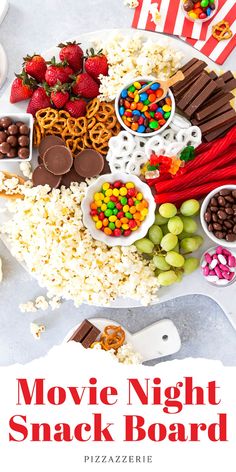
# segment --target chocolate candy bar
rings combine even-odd
[[[227,94],[222,95],[222,97],[216,101],[212,102],[212,103],[205,106],[199,110],[196,114],[196,118],[198,121],[202,121],[203,120],[207,117],[211,117],[212,113],[213,113],[224,105],[228,103],[230,103],[229,102],[233,96],[231,93],[227,93]]]
[[[172,87],[172,92],[174,93],[179,90],[184,86],[191,80],[195,77],[198,77],[204,69],[206,67],[206,63],[200,60],[196,60],[191,66],[184,71],[185,78],[184,80],[177,83],[173,86]]]
[[[222,115],[212,119],[209,121],[199,126],[204,136],[209,133],[210,133],[219,128],[229,123],[234,123],[236,118],[236,113],[233,109],[228,112]]]
[[[180,110],[185,110],[186,107],[188,107],[189,103],[194,100],[194,98],[198,96],[199,94],[211,80],[207,74],[206,73],[202,73],[199,77],[192,85],[188,90],[186,94],[183,96],[179,102],[177,102],[177,105]],[[212,83],[214,83],[213,80]]]
[[[208,73],[210,78],[213,80],[217,80],[218,79],[218,75],[213,71],[211,71]]]
[[[203,119],[199,121],[199,120],[195,118],[191,120],[192,125],[197,126],[204,123],[210,119],[211,119],[214,117],[218,116],[231,110],[232,108],[230,103],[228,102],[227,104],[221,107],[215,111],[215,112],[208,115]],[[198,114],[197,112],[196,117]]]
[[[199,61],[198,60],[197,58],[196,58],[194,58],[189,61],[183,66],[182,65],[181,71],[184,73],[192,66]]]
[[[218,128],[212,132],[205,135],[204,139],[208,142],[210,142],[217,138],[223,137],[229,129],[233,127],[236,123],[236,118],[235,116],[235,121],[226,124]]]
[[[200,93],[199,92],[195,99],[184,111],[187,117],[191,118],[191,117],[212,93],[215,90],[216,86],[214,81],[210,81]]]
[[[236,89],[236,78],[234,78],[226,82],[224,87],[224,91],[229,92],[227,91],[231,91],[235,89]]]
[[[93,342],[95,342],[97,338],[101,331],[90,322],[86,319],[85,319],[73,334],[69,340],[69,341],[73,341],[80,342],[85,348],[89,348]]]

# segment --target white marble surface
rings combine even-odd
[[[181,351],[173,357],[182,358],[189,356],[219,359],[227,365],[236,365],[236,333],[218,305],[207,297],[199,296],[187,296],[148,308],[130,309],[131,310],[106,309],[84,306],[76,310],[71,303],[64,303],[59,310],[29,314],[20,313],[18,305],[43,293],[36,283],[18,264],[1,244],[0,253],[3,260],[4,279],[0,287],[0,365],[7,365],[17,362],[24,363],[45,354],[52,346],[61,342],[70,328],[86,317],[105,317],[120,322],[132,333],[160,319],[169,318],[173,320],[179,330],[182,341]],[[13,75],[21,68],[22,57],[28,53],[39,52],[67,39],[72,39],[80,33],[105,28],[129,27],[131,24],[133,12],[123,5],[123,0],[66,0],[48,0],[43,2],[39,0],[11,0],[8,14],[0,27],[0,41],[7,52],[9,63],[8,81],[0,92],[0,97]],[[40,341],[35,341],[29,331],[30,320],[44,322],[47,328]],[[225,63],[225,68],[232,68],[236,58],[235,51]]]

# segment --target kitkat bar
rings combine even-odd
[[[231,71],[227,71],[220,76],[224,81],[226,83],[234,78],[234,76]]]
[[[85,319],[76,330],[73,334],[69,340],[69,341],[73,341],[81,343],[83,347],[88,348],[92,343],[96,341],[97,338],[100,333],[100,330],[96,327],[89,321]]]
[[[234,91],[232,90],[236,89],[236,78],[232,78],[232,79],[226,82],[224,88],[224,89],[226,92],[230,91]]]
[[[215,82],[211,80],[209,83],[207,83],[205,87],[200,91],[196,97],[184,111],[184,112],[188,118],[191,118],[198,109],[212,93],[215,89],[216,87]]]
[[[210,78],[213,80],[217,80],[218,79],[218,75],[213,71],[211,71],[208,73]]]
[[[195,126],[199,126],[199,125],[204,123],[210,119],[211,119],[224,113],[231,110],[232,108],[231,104],[228,102],[223,106],[217,109],[216,111],[209,114],[203,119],[201,120],[196,119],[198,118],[193,118],[191,121],[192,125]],[[198,114],[199,113],[196,113],[196,117]]]
[[[175,92],[179,90],[184,86],[191,80],[195,77],[198,77],[204,69],[206,67],[206,63],[204,61],[198,60],[197,60],[190,67],[183,71],[183,68],[182,70],[184,74],[185,78],[183,81],[178,82],[174,85],[172,87],[172,91],[175,95]]]
[[[196,120],[201,121],[208,117],[211,118],[212,113],[219,109],[223,106],[229,103],[233,96],[231,93],[226,93],[228,94],[224,94],[217,100],[215,101],[211,100],[213,101],[200,109],[196,114]]]
[[[187,62],[184,66],[181,67],[181,71],[184,73],[192,66],[199,61],[198,60],[197,58],[192,58],[191,60]]]
[[[189,103],[195,99],[204,88],[211,80],[207,74],[203,72],[187,91],[183,96],[177,103],[177,105],[180,110],[184,110],[188,107]],[[214,83],[213,80],[212,83]]]
[[[225,125],[230,124],[230,123],[234,125],[236,117],[236,113],[233,109],[228,112],[224,114],[212,119],[205,123],[199,126],[204,136],[207,134],[212,132]]]
[[[215,139],[223,137],[229,129],[233,127],[236,123],[236,114],[235,116],[235,120],[232,122],[225,124],[224,125],[219,127],[210,133],[206,134],[204,138],[206,140],[204,141],[210,142],[215,140]]]

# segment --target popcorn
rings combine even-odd
[[[101,82],[100,89],[100,99],[106,101],[113,100],[121,88],[127,83],[132,81],[134,77],[154,75],[160,79],[167,79],[177,71],[181,66],[183,57],[182,53],[172,49],[168,44],[168,40],[158,40],[158,42],[149,39],[144,39],[140,33],[130,36],[125,36],[115,33],[104,41],[94,41],[94,48],[103,49],[103,53],[107,56],[109,65],[108,76],[99,76]]]
[[[129,343],[124,343],[116,352],[114,349],[110,349],[106,351],[112,358],[120,363],[122,363],[128,365],[136,365],[142,363],[142,357],[140,353],[134,351],[133,346]],[[93,349],[98,350],[102,350],[101,344],[99,342],[94,344]]]
[[[25,186],[28,187],[32,187],[32,182],[28,181],[23,186],[20,182],[20,180],[16,177],[7,178],[4,172],[0,172],[0,193],[2,192],[8,195],[22,194],[23,189]]]
[[[19,308],[22,313],[26,313],[35,312],[37,311],[37,309],[32,301],[28,301],[27,303],[21,304],[20,303]]]
[[[61,300],[60,298],[55,296],[56,297],[54,297],[49,301],[49,305],[51,306],[52,311],[56,310],[57,308],[58,310],[61,305]]]
[[[44,296],[41,296],[37,297],[35,301],[35,305],[36,309],[40,310],[40,309],[44,311],[47,310],[49,305],[47,301]]]
[[[124,0],[124,5],[129,7],[130,8],[135,8],[139,6],[139,1],[137,0]]]
[[[42,324],[40,325],[34,322],[30,323],[30,331],[32,335],[33,335],[35,339],[39,340],[41,336],[41,333],[45,332],[45,326]]]
[[[85,195],[87,186],[84,182],[80,184],[74,183],[68,190],[64,187],[50,191],[49,186],[29,188],[23,188],[24,199],[11,202],[12,218],[2,227],[2,231],[7,235],[11,246],[11,253],[20,261],[24,261],[30,273],[36,277],[41,287],[46,287],[52,300],[49,305],[54,307],[59,304],[59,298],[73,300],[76,307],[84,302],[90,304],[108,305],[118,297],[130,297],[140,300],[142,304],[146,305],[157,299],[158,282],[154,272],[155,268],[152,262],[143,259],[134,246],[126,247],[107,247],[104,243],[94,240],[84,226],[82,219],[81,202]],[[37,310],[33,303],[30,307],[32,311]],[[58,298],[53,300],[53,296]]]
[[[20,164],[20,169],[24,176],[25,177],[29,179],[33,178],[32,177],[32,168],[30,162],[26,162],[22,161]]]

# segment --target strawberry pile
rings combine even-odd
[[[53,107],[59,109],[64,109],[69,112],[71,116],[77,118],[86,114],[86,106],[88,101],[98,96],[100,83],[99,75],[108,75],[108,62],[106,56],[100,51],[96,54],[93,49],[86,51],[86,56],[78,43],[74,41],[63,44],[59,44],[60,51],[59,56],[61,62],[56,62],[55,56],[48,62],[40,55],[36,54],[24,57],[23,69],[21,74],[17,74],[12,84],[10,98],[10,102],[14,103],[26,100],[30,100],[27,107],[27,112],[34,116],[37,111],[49,107]]]

